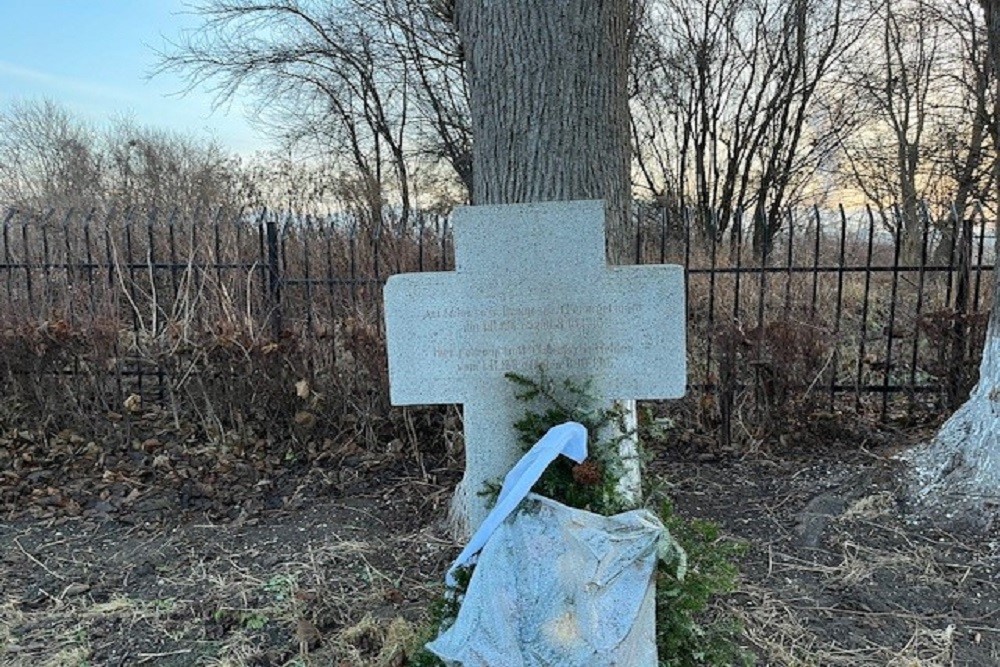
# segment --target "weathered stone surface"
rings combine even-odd
[[[485,482],[500,479],[521,454],[513,424],[524,411],[504,373],[512,371],[535,377],[541,365],[551,377],[592,381],[595,395],[608,400],[680,397],[685,392],[686,370],[683,272],[681,266],[608,266],[605,261],[603,205],[599,200],[461,208],[454,213],[456,268],[454,272],[403,274],[390,277],[385,289],[386,318],[392,403],[397,405],[463,403],[467,469],[461,489],[470,505],[469,528],[475,528],[485,515],[484,500],[477,495]]]

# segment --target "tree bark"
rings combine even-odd
[[[989,531],[1000,517],[1000,272],[994,272],[994,301],[980,367],[980,379],[967,401],[944,425],[932,441],[902,455],[911,465],[911,495],[921,513]],[[993,70],[993,114],[990,127],[995,150],[1000,139],[1000,83],[996,75],[1000,70],[1000,0],[981,0],[986,15],[990,66]],[[1000,187],[1000,161],[995,161],[994,187]],[[1000,235],[996,235],[996,248],[1000,252]]]
[[[629,43],[629,0],[506,0],[456,0],[456,20],[466,58],[473,132],[473,204],[499,204],[579,199],[605,199],[611,260],[621,262],[629,255],[630,145],[627,87]]]
[[[455,17],[466,60],[473,137],[471,201],[477,205],[588,199],[605,200],[609,258],[615,263],[623,263],[630,257],[633,238],[630,210],[630,136],[627,83],[630,46],[630,0],[455,0]],[[622,444],[623,459],[628,470],[618,490],[637,503],[641,494],[637,445],[633,439]],[[470,489],[459,489],[452,507],[452,521],[458,533],[467,531],[465,501]],[[627,426],[634,433],[635,401],[626,403]],[[507,471],[497,471],[500,479]]]

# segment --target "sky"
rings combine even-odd
[[[15,99],[48,98],[61,104],[78,117],[98,125],[116,116],[129,115],[140,125],[180,131],[193,136],[211,138],[238,153],[248,155],[266,146],[246,120],[240,99],[227,106],[213,109],[214,96],[204,88],[180,96],[186,84],[174,73],[149,77],[158,62],[155,50],[167,48],[166,39],[176,39],[183,30],[198,26],[198,17],[191,15],[188,3],[182,0],[0,0],[0,107]]]

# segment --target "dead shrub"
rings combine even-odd
[[[917,329],[927,342],[926,349],[932,352],[926,356],[922,370],[942,382],[948,406],[955,408],[966,398],[978,379],[981,353],[984,344],[989,314],[981,312],[959,312],[950,308],[944,308],[923,314],[917,322]]]
[[[71,324],[65,319],[29,321],[4,326],[0,333],[0,377],[4,378],[6,407],[15,409],[20,420],[27,424],[59,423],[77,425],[82,420],[90,421],[89,415],[106,412],[112,408],[114,376],[107,372],[114,356],[118,333],[113,322],[98,318],[86,326]]]
[[[737,322],[717,327],[715,334],[715,354],[718,371],[718,382],[715,394],[718,427],[722,444],[733,444],[741,439],[758,443],[790,433],[819,408],[822,393],[819,389],[827,384],[832,348],[827,332],[812,325],[792,320],[776,320],[754,328],[745,328]]]

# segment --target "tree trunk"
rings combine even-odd
[[[630,0],[455,0],[455,18],[465,54],[473,132],[472,169],[473,178],[472,203],[478,205],[585,199],[605,200],[609,256],[613,263],[624,263],[631,255],[633,235],[630,211],[630,139],[627,83],[630,33]],[[639,500],[638,452],[634,441],[623,445],[623,456],[633,464],[620,489]],[[453,520],[460,531],[467,513],[462,503],[466,491],[460,490],[453,505]],[[626,405],[634,433],[635,404]]]
[[[902,458],[911,464],[911,496],[922,513],[935,517],[945,517],[951,522],[958,521],[968,526],[990,531],[1000,516],[1000,272],[995,272],[994,301],[980,367],[980,379],[966,403],[946,422],[933,440],[906,453]],[[1000,137],[1000,84],[995,74],[1000,72],[1000,0],[981,0],[986,16],[990,57],[990,65],[993,69],[993,115],[990,126],[995,148]],[[994,169],[1000,171],[1000,161],[995,161]],[[995,242],[1000,252],[1000,234]],[[1000,181],[995,179],[995,188]]]
[[[630,146],[627,88],[629,0],[510,0],[503,2],[483,0],[456,0],[456,19],[466,58],[473,132],[473,204],[497,204],[597,198],[606,200],[609,247],[613,261],[623,262],[629,250]]]

